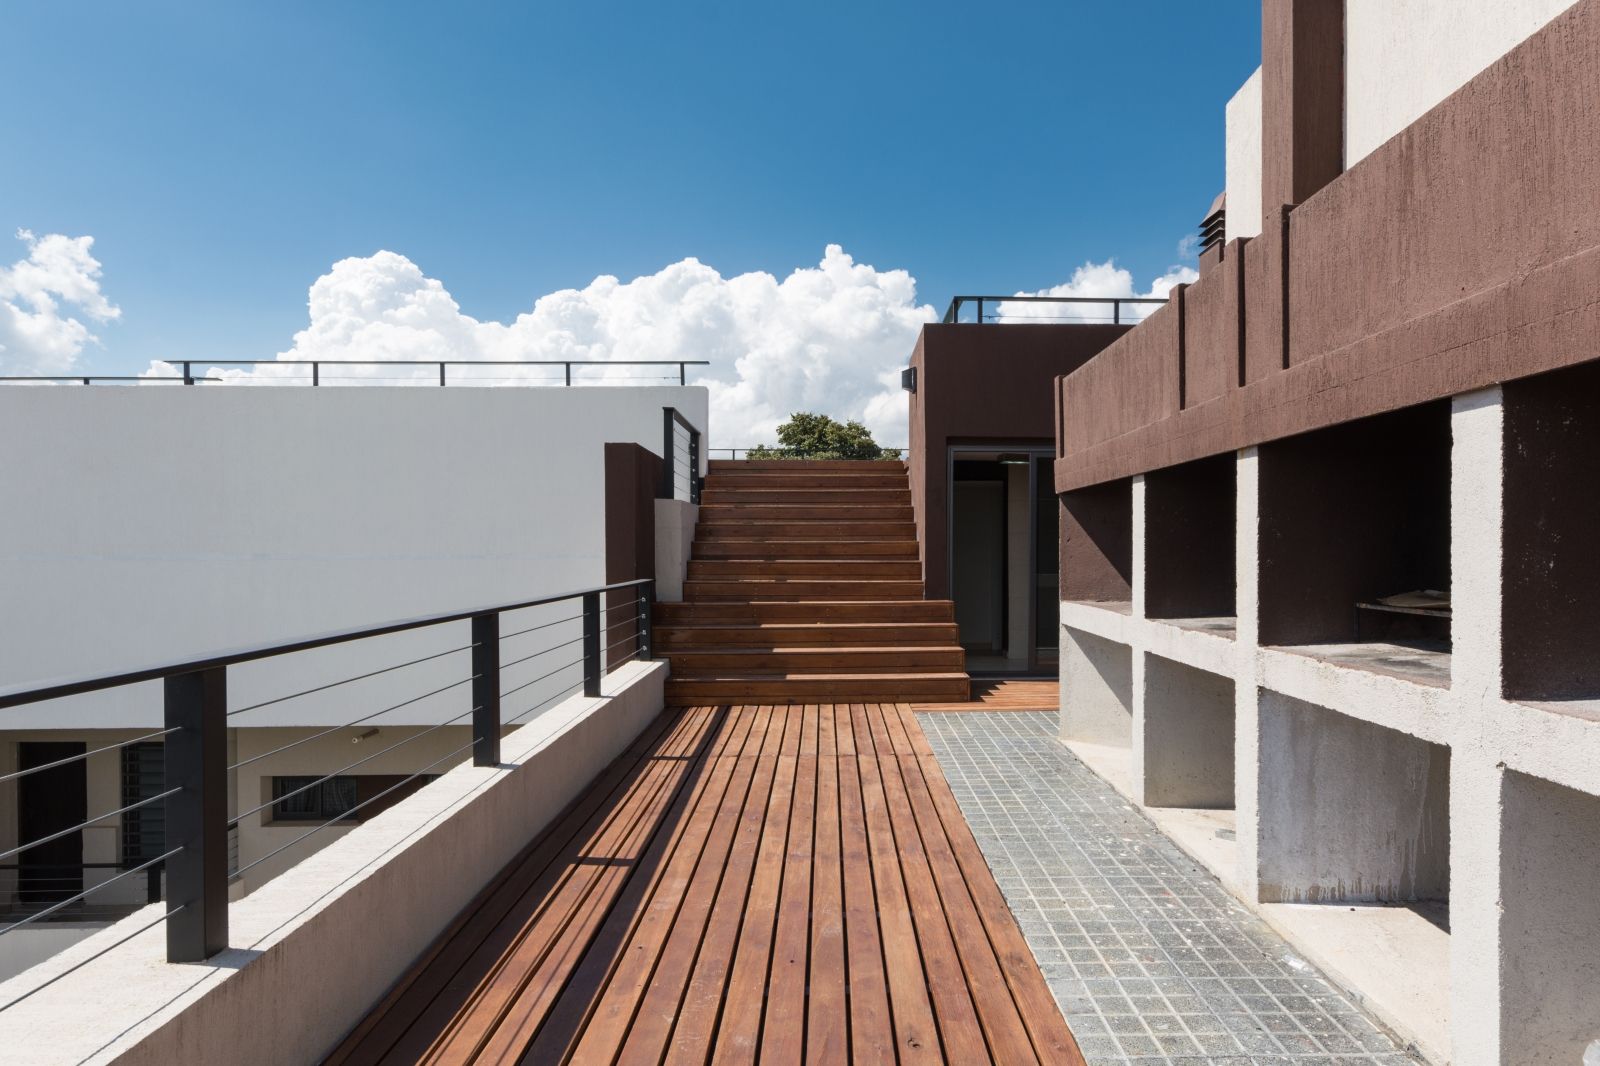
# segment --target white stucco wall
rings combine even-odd
[[[1570,6],[1573,0],[1478,0],[1469,4],[1455,0],[1346,0],[1346,103],[1345,164],[1348,169]]]
[[[1257,69],[1226,104],[1225,115],[1226,142],[1225,161],[1226,183],[1226,207],[1225,232],[1227,240],[1252,237],[1260,234],[1262,218],[1262,123],[1261,68]]]
[[[604,448],[607,442],[633,442],[661,451],[662,407],[676,407],[699,427],[707,426],[707,392],[699,387],[569,388],[64,388],[0,389],[0,688],[110,673],[249,646],[571,590],[604,582]],[[268,661],[230,670],[230,706],[237,707],[467,643],[464,624]],[[230,722],[234,726],[334,724],[468,675],[465,652],[347,688],[276,706]],[[8,727],[153,726],[160,718],[159,687],[144,685],[7,712]],[[436,723],[466,707],[467,686],[398,711],[378,724]],[[505,644],[506,658],[530,653],[556,634],[548,632]],[[565,616],[554,607],[524,621],[507,616],[502,629]],[[537,694],[531,689],[507,707],[508,716]],[[549,659],[519,667],[529,677]]]

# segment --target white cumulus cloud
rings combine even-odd
[[[711,390],[710,446],[725,447],[775,442],[777,426],[798,410],[863,421],[882,444],[903,446],[907,440],[907,399],[898,382],[923,324],[938,318],[933,306],[917,303],[915,279],[905,270],[882,270],[857,262],[838,245],[828,245],[818,265],[796,269],[782,279],[761,271],[729,277],[691,257],[629,282],[602,275],[585,287],[545,294],[511,322],[482,321],[465,314],[444,286],[403,255],[388,251],[341,260],[310,287],[308,323],[278,360],[650,361],[709,360],[708,367],[690,367],[689,381]],[[1111,262],[1080,267],[1070,281],[1044,294],[1112,297],[1136,295],[1131,274]],[[322,383],[436,382],[436,369],[371,366],[323,366]],[[452,380],[510,384],[561,380],[563,368],[531,366],[449,367]],[[209,375],[242,382],[306,381],[306,367],[266,365],[252,370],[208,370]],[[634,381],[653,374],[676,380],[677,367],[631,368],[575,369],[575,382]],[[1193,271],[1175,266],[1144,293],[1164,297],[1174,283],[1192,279]],[[174,374],[169,364],[155,363],[150,375]],[[1023,317],[1037,317],[1036,305],[1021,304]]]
[[[48,375],[72,372],[84,345],[98,340],[77,314],[100,324],[118,318],[121,310],[109,302],[100,289],[101,264],[90,254],[94,238],[49,234],[39,238],[27,230],[17,230],[16,237],[28,246],[28,256],[7,267],[0,265],[0,372],[11,375]]]

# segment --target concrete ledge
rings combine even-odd
[[[1131,645],[1134,622],[1129,604],[1117,602],[1098,603],[1062,600],[1060,604],[1060,625],[1085,632],[1115,642]]]
[[[1144,647],[1153,654],[1210,673],[1233,677],[1238,671],[1239,646],[1233,637],[1160,620],[1146,620],[1144,624]]]
[[[1454,728],[1450,690],[1330,661],[1307,653],[1262,647],[1258,653],[1260,687],[1435,743],[1450,744]]]
[[[631,663],[608,675],[601,698],[572,697],[503,739],[501,767],[460,766],[230,907],[232,948],[203,964],[175,965],[164,962],[165,927],[137,931],[161,916],[161,904],[147,908],[0,986],[0,1004],[34,993],[0,1014],[0,1046],[7,1061],[45,1064],[86,1062],[275,1064],[318,1061],[352,1028],[471,899],[638,736],[663,707],[664,663]],[[123,939],[127,941],[77,970],[82,961]]]

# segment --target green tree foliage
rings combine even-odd
[[[899,451],[880,448],[865,425],[853,420],[842,424],[825,415],[802,412],[795,414],[778,428],[779,448],[760,446],[748,450],[747,459],[832,459],[863,460],[900,458]]]

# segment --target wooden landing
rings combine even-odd
[[[991,680],[973,679],[970,684],[970,697],[968,702],[914,703],[911,709],[915,712],[931,712],[1057,710],[1059,706],[1059,682],[1055,680]]]
[[[911,713],[904,705],[839,705],[669,709],[547,833],[507,868],[330,1058],[330,1062],[656,1063],[1080,1063],[1084,1062]]]

